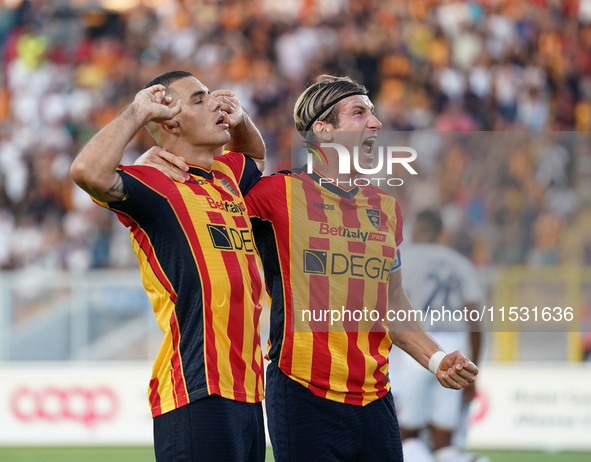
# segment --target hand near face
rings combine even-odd
[[[166,88],[162,85],[154,85],[138,92],[134,100],[134,104],[142,110],[146,112],[147,121],[153,121],[158,123],[165,122],[169,124],[177,124],[172,119],[181,112],[182,106],[182,100],[177,100],[174,106],[170,106],[172,99],[170,96],[165,96],[165,92]]]
[[[229,90],[216,90],[211,93],[211,96],[215,97],[222,102],[221,111],[225,112],[224,118],[224,122],[228,124],[230,129],[235,127],[244,121],[245,113],[238,99],[236,98],[235,93]]]

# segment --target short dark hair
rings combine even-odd
[[[416,218],[416,223],[421,223],[425,225],[432,234],[432,239],[436,239],[441,232],[443,228],[443,224],[441,216],[439,212],[435,210],[424,210],[419,213]]]
[[[159,84],[167,87],[174,82],[182,78],[195,76],[191,72],[180,70],[172,70],[174,71],[169,71],[158,76],[149,81],[144,87],[144,89]]]

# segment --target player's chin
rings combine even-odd
[[[360,153],[359,158],[359,166],[364,169],[369,169],[373,167],[373,157],[370,153],[370,155],[364,153]]]
[[[231,137],[231,136],[227,128],[226,129],[220,130],[220,131],[216,136],[216,141],[222,144],[226,144],[230,141]]]

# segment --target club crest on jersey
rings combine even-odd
[[[372,225],[377,229],[379,229],[380,223],[381,221],[380,210],[372,209],[366,209],[366,212],[369,220]]]
[[[236,196],[238,196],[237,192],[236,191],[230,183],[225,179],[221,179],[221,184],[232,194]]]

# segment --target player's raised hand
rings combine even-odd
[[[190,169],[183,158],[175,155],[155,145],[139,157],[134,163],[134,165],[140,165],[149,166],[157,169],[174,181],[183,183],[190,178],[189,174],[186,172]]]
[[[146,121],[153,121],[158,123],[165,122],[172,126],[178,126],[177,122],[172,120],[177,114],[181,112],[182,104],[182,100],[178,99],[173,106],[169,106],[172,100],[171,96],[164,95],[166,88],[162,85],[157,84],[138,92],[134,100],[134,104],[142,110],[146,112]]]
[[[227,115],[224,116],[224,122],[228,124],[231,129],[243,122],[245,115],[244,110],[241,105],[237,97],[236,99],[235,93],[229,90],[215,90],[210,94],[222,102],[221,111],[225,112]]]
[[[458,350],[443,357],[436,373],[436,376],[441,385],[448,388],[460,389],[466,387],[471,383],[473,383],[478,372],[478,367]]]

